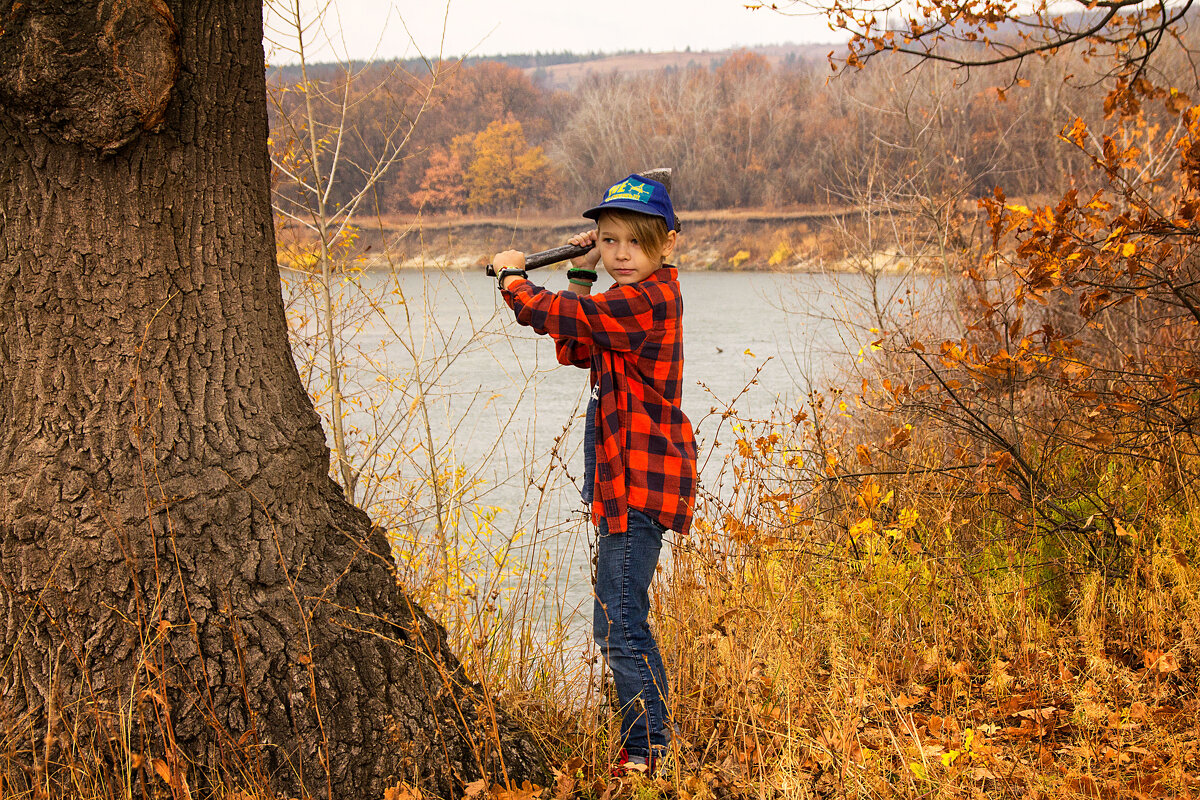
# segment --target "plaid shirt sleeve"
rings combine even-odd
[[[510,289],[502,291],[505,301],[514,310],[518,323],[532,327],[537,333],[548,333],[557,340],[570,339],[580,345],[621,352],[632,352],[640,346],[654,323],[652,303],[645,290],[637,285],[617,286],[600,295],[578,295],[572,292],[552,292],[525,280],[511,282]]]
[[[557,360],[560,364],[585,368],[591,367],[591,349],[572,338],[560,337],[554,337]]]

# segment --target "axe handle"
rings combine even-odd
[[[578,257],[590,251],[595,245],[584,247],[573,245],[565,245],[530,254],[526,256],[525,270],[535,269]],[[486,275],[496,277],[496,271],[490,263],[486,269]]]

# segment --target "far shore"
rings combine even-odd
[[[875,253],[852,253],[853,231],[864,225],[865,210],[848,206],[777,209],[730,209],[680,213],[681,238],[674,264],[682,271],[819,273],[931,271],[936,265],[922,264],[895,248],[879,248]],[[443,270],[481,270],[498,250],[513,249],[534,252],[563,244],[570,234],[586,229],[587,221],[581,217],[522,215],[507,216],[397,215],[376,218],[357,229],[355,264],[362,269]],[[278,232],[281,244],[303,242],[297,226],[283,226]],[[280,263],[284,268],[301,268],[299,264]],[[546,270],[566,269],[562,264]]]

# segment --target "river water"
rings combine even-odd
[[[590,616],[589,527],[577,492],[583,463],[580,451],[588,372],[556,364],[552,341],[516,324],[490,278],[472,271],[364,271],[341,288],[343,336],[352,345],[344,354],[354,404],[349,420],[378,455],[374,495],[355,499],[369,509],[402,503],[405,536],[427,542],[440,537],[439,547],[481,548],[480,567],[521,572],[522,577],[503,576],[502,583],[543,590],[540,598],[576,635]],[[679,276],[684,296],[684,408],[696,431],[706,481],[720,464],[720,452],[710,459],[720,411],[734,403],[742,416],[762,418],[778,405],[803,407],[809,389],[858,381],[849,377],[861,348],[878,338],[872,308],[924,289],[927,282],[886,275],[873,282],[861,275],[685,272]],[[295,347],[301,370],[318,389],[324,379],[308,362],[321,348],[310,316]],[[295,319],[305,314],[299,277],[285,274],[284,289]],[[567,287],[564,272],[547,270],[531,276],[553,290]],[[412,494],[435,471],[442,476],[441,497]],[[457,511],[467,515],[457,526],[436,525]],[[478,537],[465,529],[488,529]]]

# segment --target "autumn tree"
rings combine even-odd
[[[1039,204],[1012,197],[1000,185],[981,205],[984,236],[963,241],[953,258],[963,272],[960,329],[941,339],[918,338],[902,328],[884,332],[876,344],[905,359],[907,368],[882,377],[871,396],[893,415],[895,432],[906,422],[943,441],[948,463],[935,465],[958,478],[961,491],[981,498],[996,519],[1007,517],[1011,534],[1040,548],[1038,562],[1059,565],[1061,577],[1097,573],[1109,580],[1134,576],[1139,551],[1137,530],[1153,508],[1168,513],[1185,509],[1200,463],[1197,435],[1200,351],[1195,242],[1200,210],[1200,108],[1193,99],[1200,88],[1188,62],[1194,44],[1183,24],[1191,3],[1172,6],[1135,2],[1080,6],[1072,13],[1042,3],[1020,14],[1009,5],[935,0],[917,4],[906,21],[885,28],[882,7],[870,3],[832,2],[825,11],[853,37],[839,66],[872,68],[897,57],[944,64],[975,77],[981,69],[1004,69],[997,93],[1021,90],[1032,64],[1070,59],[1093,65],[1089,79],[1099,90],[1094,114],[1063,114],[1055,145],[1085,168],[1058,178],[1053,200]],[[893,462],[884,469],[915,469],[894,436],[880,448]]]
[[[425,125],[415,125],[429,109],[442,82],[437,65],[413,65],[390,62],[359,64],[347,63],[299,64],[274,69],[269,82],[269,115],[277,152],[295,143],[305,145],[295,154],[294,169],[282,169],[276,176],[277,196],[288,205],[303,206],[311,203],[311,165],[303,161],[316,156],[328,163],[337,158],[339,168],[330,171],[331,180],[323,189],[330,207],[352,204],[367,191],[382,191],[405,165],[392,163],[398,141],[404,140],[406,154],[410,156]],[[277,10],[277,25],[295,28],[300,11],[289,8]],[[381,164],[388,165],[383,175],[378,168]],[[312,34],[302,26],[305,36]]]
[[[468,207],[474,210],[496,210],[543,205],[555,195],[555,181],[550,164],[540,147],[530,146],[526,140],[521,123],[515,120],[505,122],[498,120],[490,124],[474,138],[472,153],[464,177]]]
[[[410,196],[409,201],[414,207],[431,211],[461,211],[466,205],[468,196],[464,176],[473,147],[474,136],[464,134],[452,140],[448,147],[438,148],[429,156],[429,162],[421,181],[419,190]]]
[[[289,353],[271,218],[261,2],[136,2],[100,5],[60,1],[8,6],[0,24],[0,390],[0,601],[4,657],[0,678],[6,787],[71,795],[79,786],[68,759],[87,753],[114,771],[104,779],[155,795],[148,783],[161,778],[177,798],[200,786],[258,784],[288,796],[377,797],[402,779],[445,797],[481,773],[503,782],[538,773],[540,755],[460,669],[441,631],[398,587],[387,539],[330,479],[326,438]]]
[[[421,119],[406,146],[406,158],[375,183],[390,210],[413,211],[424,197],[413,191],[422,184],[430,167],[455,156],[454,138],[479,133],[496,120],[518,120],[527,141],[538,147],[553,133],[553,122],[563,101],[562,95],[537,88],[521,70],[494,61],[468,65],[456,61],[431,61],[410,63],[383,62],[352,70],[313,66],[306,71],[309,95],[337,99],[323,104],[314,113],[324,129],[340,128],[351,133],[341,139],[343,167],[336,175],[331,190],[331,202],[338,203],[356,195],[370,180],[370,168],[385,153],[397,120]],[[293,129],[303,128],[306,113],[302,93],[293,90],[303,78],[295,67],[284,67],[272,74],[273,94],[282,100],[273,114],[273,130],[284,130],[289,118]]]
[[[978,66],[968,84],[959,73],[912,71],[918,56],[900,54],[866,72],[852,71],[827,84],[828,65],[802,61],[776,66],[759,54],[741,51],[711,68],[698,66],[631,75],[613,73],[587,78],[571,97],[536,87],[522,71],[503,64],[442,62],[374,64],[349,71],[314,64],[304,77],[295,67],[280,68],[273,79],[280,102],[271,115],[280,142],[305,125],[304,93],[322,100],[312,115],[322,129],[347,131],[337,142],[341,166],[328,188],[332,205],[348,203],[369,184],[376,187],[388,211],[467,210],[466,172],[473,157],[474,137],[495,122],[519,122],[528,145],[542,148],[575,203],[588,203],[596,187],[627,171],[630,164],[673,163],[681,175],[678,200],[691,208],[756,207],[822,202],[861,193],[866,179],[854,165],[857,152],[891,150],[886,167],[896,177],[907,174],[913,138],[946,143],[944,180],[977,197],[1001,182],[1014,193],[1042,191],[1086,161],[1056,144],[1065,109],[1084,115],[1097,105],[1084,77],[1095,72],[1082,53],[1061,53],[1054,60],[1026,63],[1015,78],[1001,64]],[[404,155],[382,178],[371,178],[370,169],[385,152],[396,121],[419,117]],[[280,173],[280,197],[299,199],[303,194],[290,175]]]

